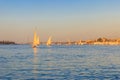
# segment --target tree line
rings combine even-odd
[[[0,44],[15,44],[15,42],[11,41],[0,41]]]

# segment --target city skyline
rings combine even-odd
[[[119,6],[120,1],[118,0],[70,0],[18,0],[1,0],[0,3],[0,41],[5,40],[13,41],[18,42],[29,42],[33,40],[33,34],[36,27],[36,31],[40,37],[40,41],[47,41],[48,37],[52,36],[54,41],[67,41],[68,39],[74,41],[78,40],[95,39],[99,37],[115,38],[119,38],[120,31],[120,22],[119,24],[120,18],[120,10],[119,12],[120,4]]]

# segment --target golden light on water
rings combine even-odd
[[[37,71],[38,67],[37,63],[38,63],[37,50],[37,48],[33,48],[34,57],[33,58],[33,67],[34,79],[36,80],[37,79],[37,75],[35,74],[39,71]]]
[[[37,48],[33,48],[34,56],[36,56],[37,52]]]

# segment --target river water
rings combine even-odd
[[[72,45],[68,46],[64,45],[58,45],[48,46],[42,45],[37,48],[32,49],[30,45],[0,45],[0,80],[120,80],[120,46],[116,46],[90,45],[84,45],[80,46],[76,45]]]

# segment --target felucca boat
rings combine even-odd
[[[52,37],[50,36],[46,44],[48,46],[50,46],[52,43]]]
[[[32,47],[35,48],[40,45],[40,44],[39,35],[38,37],[36,32],[34,32],[34,37]]]

